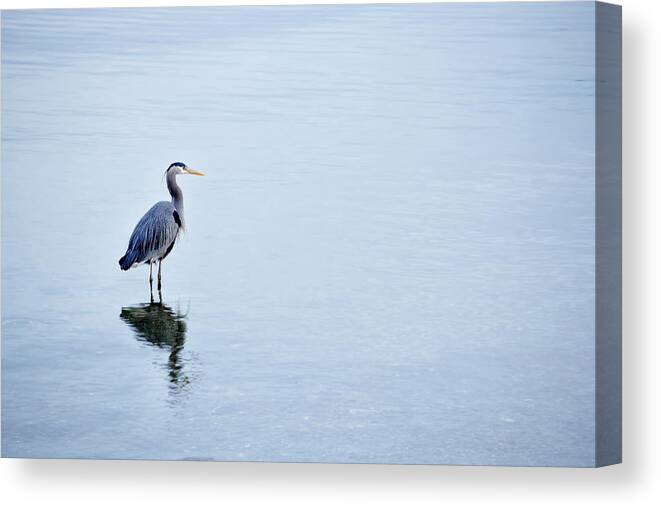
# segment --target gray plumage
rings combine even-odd
[[[164,259],[170,252],[179,233],[181,221],[178,212],[173,203],[162,201],[155,204],[140,220],[136,226],[130,238],[128,247],[125,255],[119,262],[122,270],[127,270],[140,263],[149,263]]]
[[[133,231],[125,255],[119,259],[119,265],[123,271],[144,263],[150,265],[150,290],[152,283],[152,277],[151,270],[154,263],[159,262],[158,277],[158,287],[160,295],[161,283],[161,262],[171,251],[181,230],[184,229],[183,194],[176,181],[176,175],[185,174],[203,175],[203,173],[188,168],[185,164],[178,162],[170,165],[166,172],[167,187],[172,198],[171,202],[163,201],[156,203],[140,220]]]

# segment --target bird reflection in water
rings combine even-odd
[[[161,303],[151,303],[122,308],[120,317],[135,333],[138,340],[162,349],[169,349],[169,355],[167,364],[170,386],[176,393],[186,389],[190,381],[187,375],[182,372],[182,361],[180,357],[186,337],[186,329],[185,315]]]

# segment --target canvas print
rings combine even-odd
[[[26,10],[2,11],[2,457],[595,467],[620,462],[620,7],[592,2],[502,3]]]

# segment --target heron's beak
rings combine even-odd
[[[186,168],[186,173],[189,174],[201,176],[202,176],[206,175],[202,172],[188,168]]]

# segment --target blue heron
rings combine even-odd
[[[142,264],[149,264],[149,278],[151,298],[153,302],[153,280],[152,269],[154,264],[158,262],[157,288],[161,297],[161,264],[163,260],[172,250],[179,233],[185,226],[183,208],[183,194],[176,181],[176,175],[181,174],[204,175],[204,173],[191,169],[181,162],[177,162],[170,165],[166,172],[167,187],[172,198],[171,202],[163,201],[156,203],[140,220],[136,226],[130,238],[128,247],[124,256],[119,259],[119,265],[123,271]]]

